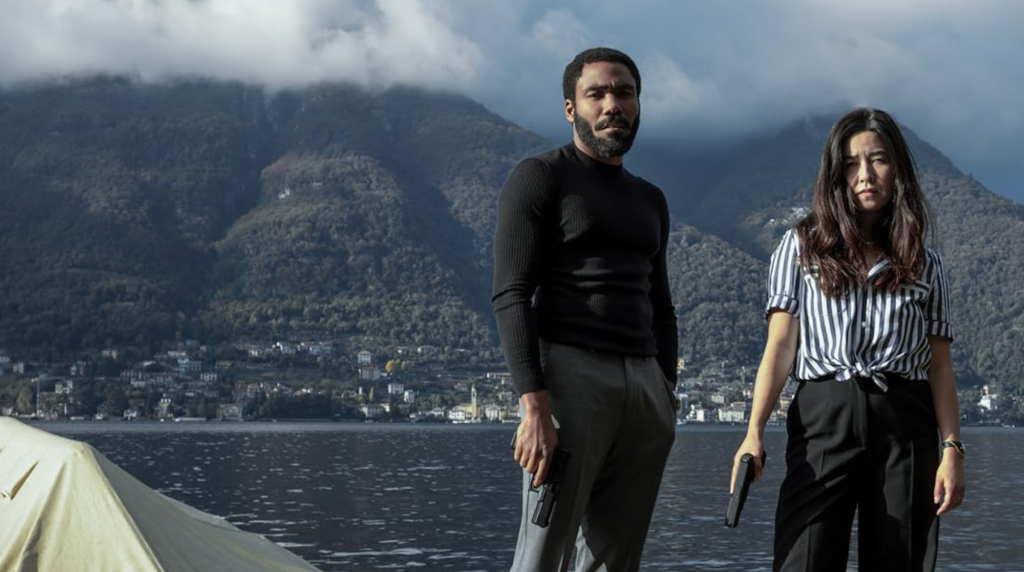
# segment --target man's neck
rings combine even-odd
[[[581,140],[578,134],[574,133],[573,138],[574,145],[583,153],[596,161],[610,165],[622,167],[623,163],[624,156],[603,157],[594,151]]]

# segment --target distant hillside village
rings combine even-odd
[[[66,364],[27,363],[0,348],[0,415],[52,420],[83,420],[240,421],[304,419],[394,422],[445,422],[449,423],[518,422],[519,410],[510,375],[499,366],[481,367],[468,351],[427,345],[360,351],[350,356],[336,356],[333,343],[326,341],[308,342],[242,343],[217,351],[195,340],[185,340],[173,348],[140,360],[134,348],[107,348],[88,359]],[[681,404],[678,423],[710,423],[745,424],[749,417],[755,367],[720,362],[692,372],[680,358],[677,396]],[[1017,411],[1021,404],[988,391],[988,387],[960,394],[965,423],[1002,424],[1016,420],[1000,413]],[[797,384],[789,383],[770,422],[782,424]]]

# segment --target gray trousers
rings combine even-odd
[[[530,487],[531,478],[524,470],[522,518],[512,572],[567,571],[575,547],[577,572],[630,572],[637,571],[666,461],[675,437],[676,401],[669,384],[654,357],[635,357],[596,352],[565,345],[541,342],[541,354],[546,386],[551,396],[554,416],[558,423],[559,446],[571,454],[549,526],[544,529],[530,522],[539,493]]]

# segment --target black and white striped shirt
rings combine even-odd
[[[785,234],[772,256],[768,281],[768,299],[766,314],[773,308],[779,308],[798,318],[800,325],[800,342],[793,374],[795,379],[808,380],[830,377],[845,381],[857,376],[870,378],[884,390],[888,388],[883,374],[895,374],[911,380],[927,380],[931,356],[928,334],[953,339],[948,312],[948,291],[939,255],[926,248],[925,266],[920,280],[912,284],[901,285],[894,291],[876,289],[869,284],[851,284],[843,295],[833,298],[822,292],[817,281],[815,268],[808,269],[801,267],[799,259],[801,244],[794,228]],[[869,270],[869,279],[888,266],[890,262],[884,256]]]

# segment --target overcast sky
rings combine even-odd
[[[145,81],[199,75],[262,84],[272,88],[299,87],[312,82],[346,80],[376,89],[401,84],[452,91],[472,97],[508,119],[550,137],[569,137],[562,113],[560,78],[565,64],[579,50],[599,44],[627,50],[638,62],[643,76],[643,131],[694,142],[771,128],[809,114],[828,113],[858,104],[885,108],[993,190],[1024,204],[1024,163],[1020,149],[1024,128],[1024,1],[1015,0],[635,0],[627,1],[473,0],[0,0],[0,84],[10,86],[57,76],[103,72],[126,73]]]

